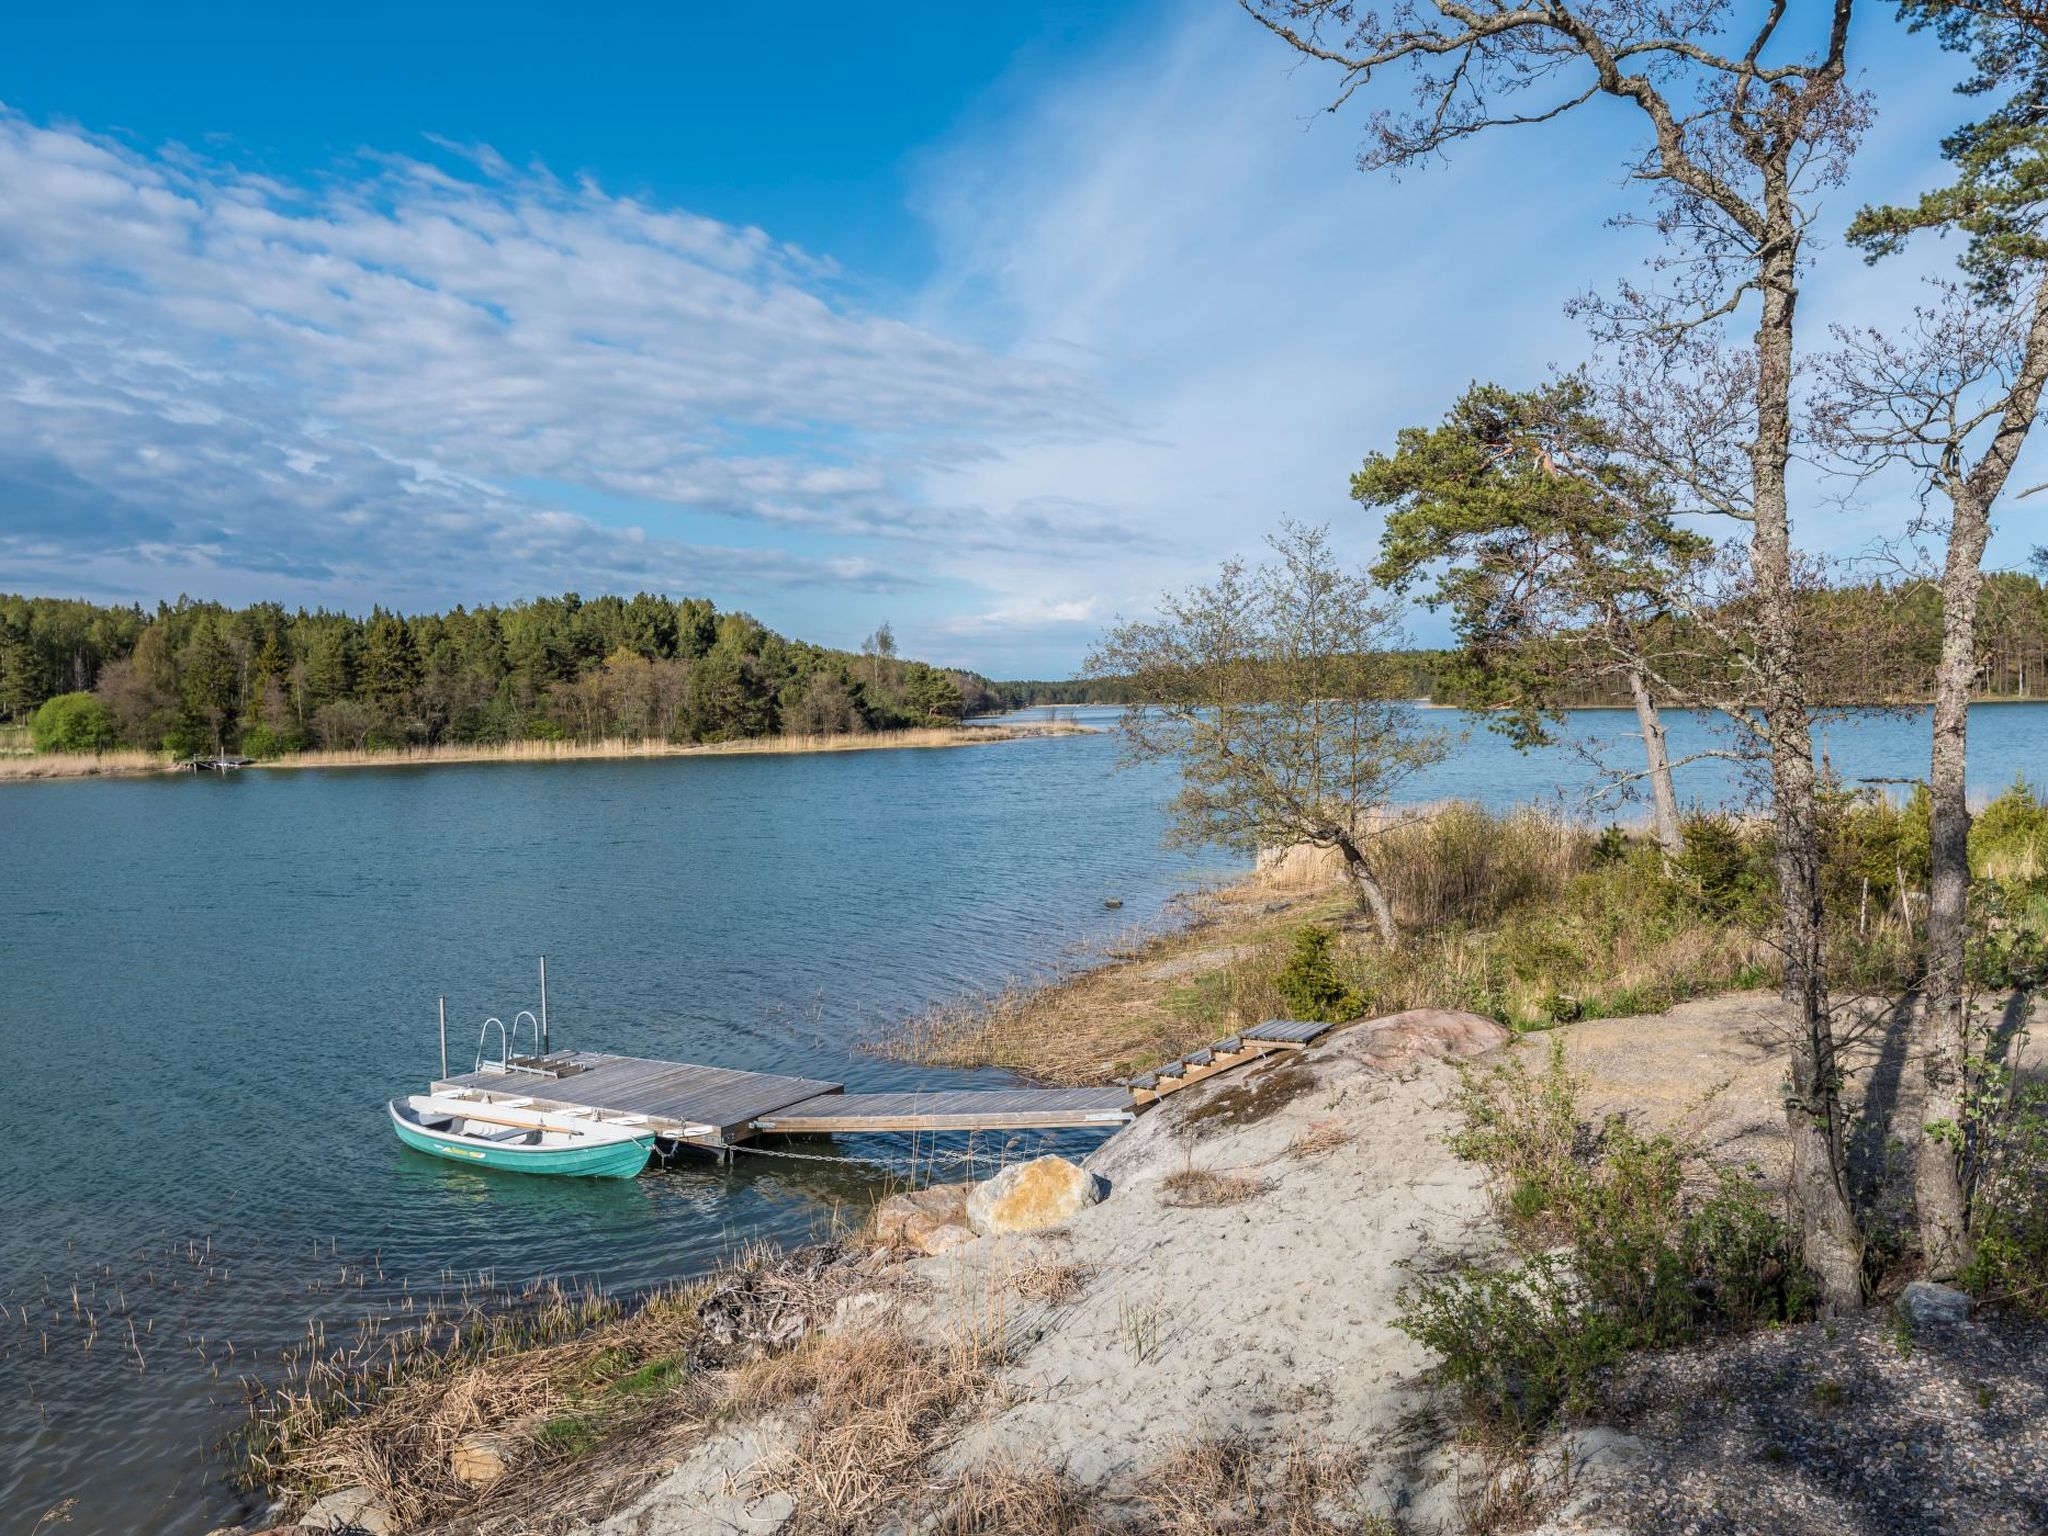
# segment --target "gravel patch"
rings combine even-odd
[[[1764,1531],[1774,1536],[1976,1536],[2048,1532],[2048,1324],[1993,1317],[1908,1334],[1886,1308],[1635,1362],[1618,1382],[1616,1422],[1640,1439],[1642,1455],[1577,1511],[1579,1528],[1713,1536]]]

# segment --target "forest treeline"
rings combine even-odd
[[[777,634],[742,612],[720,613],[708,600],[654,596],[580,598],[574,593],[529,602],[409,616],[378,609],[365,618],[261,603],[239,609],[183,599],[152,611],[69,600],[0,595],[0,719],[28,723],[41,750],[92,751],[124,746],[183,754],[227,750],[265,758],[313,748],[369,750],[422,744],[630,738],[712,742],[782,734],[833,735],[952,722],[1001,704],[985,678],[899,657],[886,624],[857,653],[820,647]]]
[[[1941,598],[1937,587],[1927,582],[1849,584],[1806,591],[1801,596],[1804,629],[1815,638],[1809,657],[1826,676],[1817,680],[1816,695],[1831,704],[1887,704],[1928,698],[1941,646]],[[2019,571],[1986,574],[1977,629],[1977,697],[1993,699],[2048,698],[2048,579]],[[1483,657],[1453,650],[1415,648],[1383,658],[1396,674],[1385,683],[1387,694],[1456,707],[1482,708],[1500,703]],[[1005,706],[1094,704],[1122,706],[1132,701],[1129,681],[1119,676],[1059,680],[997,681],[989,685]],[[1559,707],[1629,707],[1630,697],[1624,678],[1614,675],[1592,682],[1557,686],[1552,701]],[[1685,673],[1684,656],[1710,651],[1694,642],[1676,620],[1669,621],[1665,639],[1675,676]]]

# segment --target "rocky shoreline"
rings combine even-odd
[[[1476,1015],[1423,1009],[1342,1028],[1313,1047],[1176,1093],[1078,1165],[1051,1158],[1014,1166],[983,1185],[907,1192],[882,1203],[859,1234],[724,1277],[690,1303],[694,1375],[609,1440],[563,1454],[555,1402],[496,1419],[483,1381],[443,1456],[459,1498],[412,1522],[369,1487],[342,1489],[300,1512],[302,1528],[502,1536],[539,1531],[614,1536],[834,1532],[1212,1532],[1721,1531],[1998,1532],[2048,1529],[2048,1351],[2038,1327],[1927,1308],[1885,1309],[1634,1359],[1614,1387],[1608,1424],[1579,1423],[1511,1459],[1461,1436],[1430,1376],[1430,1354],[1393,1325],[1401,1292],[1417,1276],[1500,1250],[1502,1233],[1483,1170],[1449,1151],[1459,1064],[1528,1048]],[[1778,1154],[1769,999],[1750,994],[1563,1033],[1600,1106],[1655,1126],[1688,1117],[1720,1156],[1770,1161]],[[1938,1493],[1918,1475],[1936,1467],[1951,1473]]]

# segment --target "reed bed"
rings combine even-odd
[[[171,766],[169,755],[138,750],[119,750],[102,753],[0,753],[0,781],[27,781],[67,778],[125,776],[163,771]]]
[[[825,735],[784,735],[708,743],[675,743],[649,739],[534,740],[489,744],[454,743],[386,749],[308,751],[261,764],[270,768],[326,768],[492,762],[534,763],[716,755],[783,755],[872,750],[951,747],[1088,732],[1089,727],[1067,724],[932,727]]]
[[[1094,728],[1064,721],[1040,724],[936,727],[826,735],[784,735],[711,743],[674,743],[657,739],[528,740],[500,743],[450,743],[384,748],[310,750],[251,764],[262,769],[381,767],[487,763],[537,763],[724,755],[785,755],[855,751],[955,747],[1093,732]],[[0,753],[0,781],[137,775],[171,770],[176,765],[170,755],[129,749],[99,753]]]

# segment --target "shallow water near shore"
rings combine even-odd
[[[1237,873],[1241,859],[1170,854],[1158,846],[1169,773],[1110,773],[1115,737],[1105,734],[929,751],[393,769],[31,784],[0,789],[0,1043],[15,1077],[0,1125],[0,1531],[26,1530],[61,1499],[76,1498],[71,1530],[202,1530],[238,1511],[210,1448],[239,1421],[239,1377],[268,1374],[310,1325],[338,1343],[360,1319],[487,1276],[510,1286],[547,1274],[625,1288],[694,1273],[753,1236],[797,1238],[879,1187],[873,1165],[741,1156],[729,1170],[695,1159],[631,1182],[593,1184],[475,1173],[404,1151],[383,1124],[383,1099],[422,1086],[437,1068],[434,997],[448,995],[451,1063],[469,1065],[481,1019],[535,1005],[534,955],[548,953],[554,1043],[788,1072],[881,1088],[1000,1082],[1001,1074],[928,1071],[861,1054],[858,1044],[919,1007],[1043,968],[1162,916],[1173,893]],[[1545,799],[1588,780],[1584,763],[1565,750],[1524,757],[1479,728],[1452,759],[1408,787],[1413,798]],[[2014,704],[1974,712],[1973,787],[1989,794],[2043,758],[2048,706]],[[1924,714],[1831,726],[1829,755],[1849,775],[1904,777],[1925,763]],[[1622,738],[1625,712],[1577,716],[1583,730]],[[1686,795],[1720,799],[1728,779],[1682,773]],[[1707,740],[1699,722],[1677,721],[1672,746],[1681,755]],[[903,1158],[904,1143],[878,1138],[839,1150]]]

